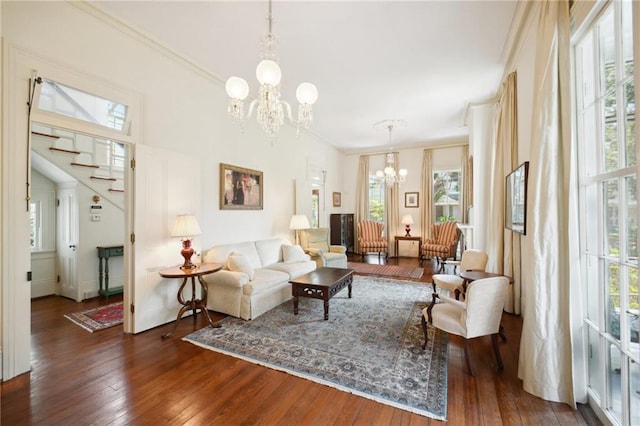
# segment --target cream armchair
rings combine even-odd
[[[315,260],[318,267],[326,267],[347,268],[347,262],[346,247],[342,246],[329,244],[329,228],[310,228],[301,230],[299,234],[300,238],[300,244],[307,254],[311,256],[312,260]]]
[[[427,321],[435,327],[447,332],[464,338],[464,351],[466,364],[470,374],[475,375],[470,362],[468,340],[472,338],[490,335],[499,370],[503,370],[503,364],[500,354],[497,338],[500,331],[500,324],[504,305],[506,298],[506,292],[509,281],[507,277],[493,277],[474,281],[467,287],[465,303],[443,295],[439,295],[440,303],[423,309],[422,324],[425,340],[423,350],[427,344]]]

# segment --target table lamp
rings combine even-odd
[[[184,262],[182,266],[179,267],[182,269],[191,269],[196,266],[190,261],[194,251],[191,245],[191,237],[201,234],[201,230],[195,216],[191,215],[178,215],[175,222],[173,230],[171,234],[172,237],[181,237],[182,245],[182,249],[181,254],[184,258]]]
[[[405,225],[406,235],[404,236],[409,237],[410,237],[411,226],[414,222],[412,216],[410,215],[404,215],[401,221],[401,223]]]
[[[293,215],[290,222],[290,229],[295,231],[295,239],[296,245],[299,245],[299,238],[298,231],[301,229],[306,229],[310,228],[309,222],[306,215]]]

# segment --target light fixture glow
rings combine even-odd
[[[394,155],[390,151],[386,156],[386,167],[382,170],[377,170],[376,175],[380,181],[382,181],[388,186],[392,186],[397,183],[398,184],[405,182],[409,170],[402,168],[397,171],[394,166]],[[384,128],[388,129],[389,135],[389,145],[392,141],[391,136],[392,131],[395,126],[402,126],[406,125],[406,122],[399,120],[384,120],[374,124],[374,127],[378,129]],[[389,149],[392,149],[391,145]]]
[[[290,104],[281,99],[280,88],[282,73],[277,61],[276,48],[277,40],[272,31],[272,2],[269,0],[268,33],[263,36],[261,54],[262,61],[258,65],[256,69],[256,76],[260,84],[258,97],[250,103],[248,112],[245,116],[243,101],[248,95],[249,91],[247,82],[239,77],[231,77],[227,80],[226,89],[229,99],[228,111],[234,122],[239,122],[243,130],[245,121],[256,109],[256,119],[270,139],[272,144],[277,140],[280,127],[285,122],[285,115],[296,127],[298,135],[301,127],[308,128],[313,121],[312,106],[317,100],[318,96],[317,88],[311,83],[301,83],[296,90],[296,97],[299,103],[297,117],[293,118]]]

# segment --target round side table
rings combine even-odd
[[[159,273],[163,278],[183,278],[182,283],[177,293],[177,300],[182,306],[178,313],[172,330],[162,335],[162,339],[169,337],[177,328],[178,322],[186,311],[193,311],[194,325],[196,321],[198,308],[203,313],[211,326],[216,328],[221,326],[217,323],[213,323],[206,308],[208,288],[206,284],[202,279],[203,276],[213,273],[222,269],[222,264],[208,263],[201,263],[190,269],[183,269],[176,267],[160,270]],[[191,299],[185,300],[182,294],[189,278],[191,278]],[[196,299],[196,286],[195,281],[197,278],[202,290],[201,299]]]

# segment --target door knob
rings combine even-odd
[[[75,252],[76,246],[77,245],[69,245],[69,248],[72,248]]]

